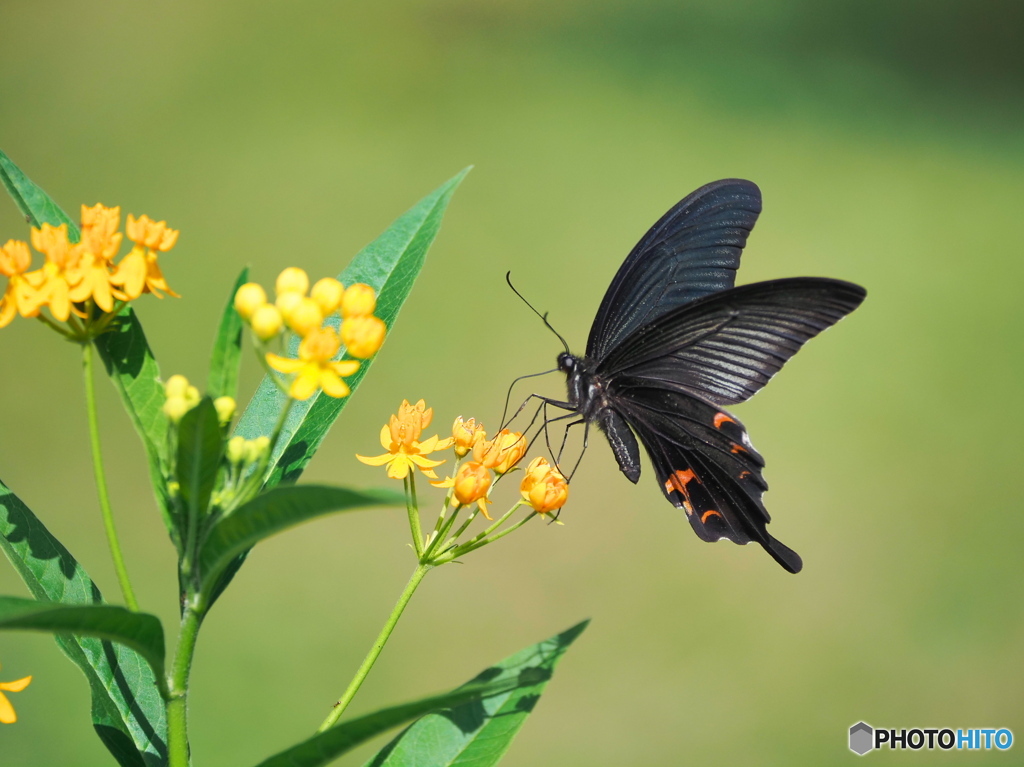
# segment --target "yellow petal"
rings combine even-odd
[[[431,486],[442,488],[454,487],[454,477],[447,477],[443,480],[436,481],[434,482],[430,482]],[[457,503],[454,498],[453,501]]]
[[[422,442],[414,443],[414,448],[422,455],[428,454],[437,450],[437,445],[440,438],[436,435],[435,435]]]
[[[389,427],[386,423],[382,428],[380,434],[380,441],[385,450],[391,451],[391,436]]]
[[[13,301],[6,295],[0,300],[0,328],[7,326],[13,319],[16,315],[16,307]]]
[[[273,369],[282,373],[289,374],[297,372],[307,364],[301,360],[283,357],[273,353],[267,353],[266,358],[267,364]]]
[[[390,453],[386,453],[382,455],[371,457],[364,456],[356,454],[356,458],[364,464],[374,466],[380,466],[393,460],[394,456]]]
[[[403,479],[407,476],[411,466],[408,457],[400,454],[395,457],[388,466],[387,474],[390,478],[397,479]]]
[[[434,460],[428,459],[420,455],[409,455],[406,459],[422,469],[425,468],[435,467],[444,464],[445,460]]]
[[[32,680],[32,675],[10,682],[0,683],[0,690],[3,690],[11,692],[19,692],[25,689]]]
[[[358,371],[361,363],[355,360],[346,360],[332,363],[331,366],[338,375],[343,377],[347,377],[352,375]]]
[[[311,397],[319,387],[320,381],[320,371],[317,366],[306,364],[291,385],[290,392],[291,397],[297,400],[305,400]]]
[[[7,697],[0,693],[0,723],[7,724],[13,724],[18,720],[14,709]]]

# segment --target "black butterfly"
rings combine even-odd
[[[761,500],[767,485],[761,474],[764,464],[739,420],[721,408],[748,400],[810,339],[856,309],[867,293],[862,287],[845,281],[810,277],[775,280],[733,287],[742,250],[762,208],[760,190],[750,180],[726,179],[703,186],[676,204],[641,239],[615,275],[598,310],[583,359],[566,351],[558,356],[558,368],[567,375],[568,402],[545,401],[581,416],[575,423],[597,423],[608,438],[621,471],[635,484],[641,473],[638,439],[645,446],[666,497],[683,511],[698,536],[705,541],[729,540],[741,545],[755,540],[784,568],[796,574],[803,566],[800,556],[766,532],[769,516]]]

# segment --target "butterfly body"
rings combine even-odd
[[[754,448],[742,423],[723,407],[742,402],[758,391],[805,342],[860,305],[866,291],[850,282],[820,278],[791,278],[733,287],[740,254],[761,209],[760,191],[752,182],[729,178],[700,188],[669,210],[631,252],[608,288],[592,327],[585,356],[560,353],[557,366],[567,376],[568,400],[548,402],[577,414],[580,422],[597,425],[607,436],[620,469],[635,484],[641,475],[640,444],[645,447],[665,496],[685,513],[697,536],[706,541],[727,539],[739,544],[756,541],[784,568],[795,573],[803,567],[800,556],[766,532],[770,518],[760,498],[768,487],[762,476],[764,460]]]

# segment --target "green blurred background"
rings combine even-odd
[[[1024,197],[1022,4],[1009,0],[788,0],[781,2],[690,0],[390,0],[372,3],[110,2],[49,4],[7,0],[0,7],[0,146],[69,211],[98,200],[167,220],[183,234],[164,268],[182,300],[140,300],[138,309],[163,370],[203,381],[216,318],[243,263],[265,284],[286,264],[332,275],[403,210],[467,164],[477,166],[457,193],[423,274],[378,362],[305,475],[306,480],[380,486],[384,472],[357,464],[352,453],[377,453],[377,430],[402,398],[427,398],[442,432],[458,413],[494,424],[509,380],[550,366],[561,346],[503,285],[506,269],[580,352],[603,289],[634,242],[677,199],[708,180],[741,175],[762,185],[766,210],[749,244],[740,281],[818,274],[858,281],[870,290],[864,308],[806,349],[765,393],[737,409],[766,459],[773,533],[804,555],[805,571],[790,577],[757,547],[701,544],[647,475],[636,488],[620,477],[604,443],[591,447],[560,526],[536,525],[427,579],[353,708],[356,713],[454,686],[492,662],[589,616],[593,618],[503,763],[508,765],[853,764],[845,732],[858,719],[889,727],[1010,727],[1023,738],[1020,432],[1022,417],[1020,204]],[[190,700],[196,765],[249,765],[309,734],[344,687],[412,569],[403,511],[331,517],[262,543],[204,626]],[[78,354],[36,323],[19,320],[0,333],[0,475],[71,549],[113,599],[116,593],[91,479]],[[110,762],[90,727],[86,682],[46,635],[1,634],[2,680],[34,674],[33,686],[13,698],[21,720],[0,730],[3,765],[98,765]],[[174,558],[147,485],[144,457],[110,386],[100,386],[104,439],[117,517],[143,606],[175,623]],[[930,754],[929,763],[1006,763],[1024,744],[1008,754]],[[28,238],[13,205],[0,204],[0,237]],[[11,567],[1,566],[0,593],[26,594]],[[258,383],[256,364],[246,361],[245,391]],[[879,753],[872,763],[903,763],[906,754]],[[563,389],[553,376],[536,386],[553,396]]]

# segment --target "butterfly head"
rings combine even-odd
[[[560,371],[568,375],[572,375],[578,368],[579,360],[573,355],[567,351],[559,354],[557,358],[557,366]]]

